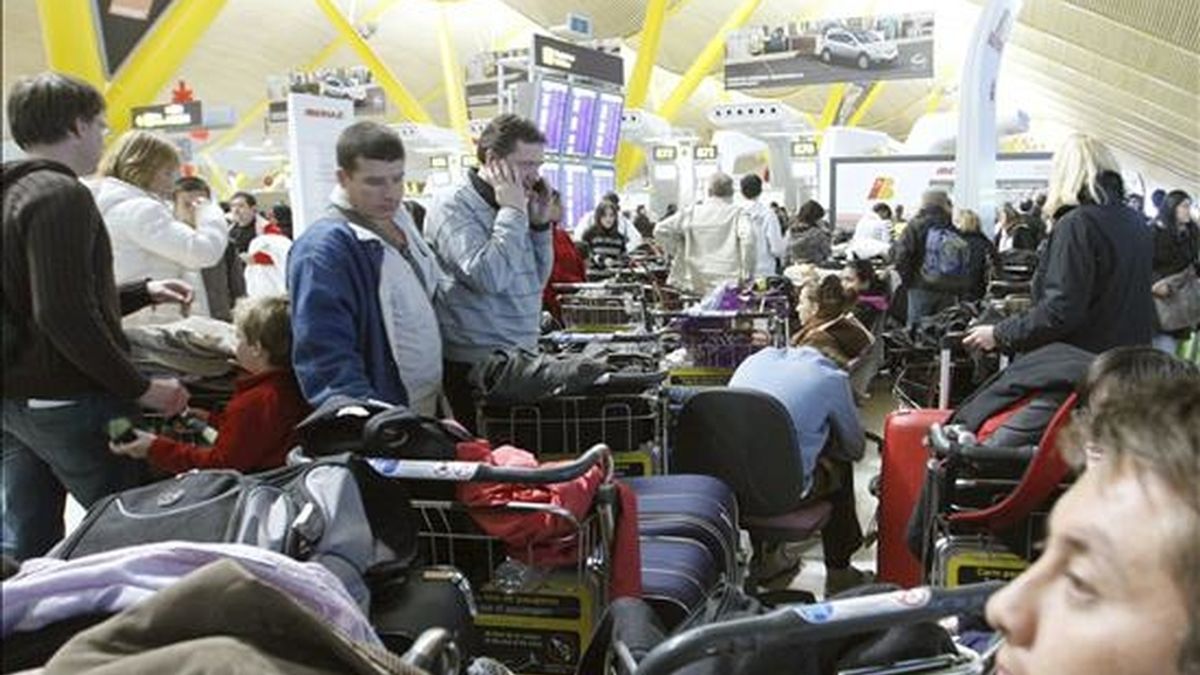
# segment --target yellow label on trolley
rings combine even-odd
[[[619,478],[630,478],[657,475],[663,472],[657,469],[658,463],[655,455],[648,451],[633,451],[629,452],[617,452],[612,454],[614,473]],[[579,454],[550,454],[540,457],[545,461],[569,461],[578,458]]]
[[[688,367],[671,370],[668,375],[669,384],[679,386],[712,387],[719,387],[726,386],[733,374],[734,370],[730,368],[708,367]]]
[[[506,593],[489,584],[475,594],[479,611],[475,620],[484,654],[502,662],[516,673],[532,675],[568,675],[574,673],[592,632],[596,617],[599,579],[589,576],[595,583],[581,583],[572,575],[565,575],[561,578],[550,578],[533,588],[514,593]]]
[[[951,588],[974,583],[989,581],[1008,581],[1014,579],[1029,566],[1029,562],[1011,553],[975,551],[964,551],[952,555],[946,563],[945,587]]]

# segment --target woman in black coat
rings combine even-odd
[[[974,327],[963,344],[987,350],[998,349],[1008,352],[1025,352],[1053,342],[1064,342],[1097,354],[1117,346],[1150,344],[1154,329],[1154,309],[1150,294],[1152,276],[1153,236],[1138,214],[1127,207],[1119,166],[1105,146],[1089,136],[1078,134],[1070,136],[1054,157],[1047,208],[1052,214],[1053,225],[1033,282],[1033,307],[996,324]]]
[[[1152,294],[1158,298],[1168,297],[1170,291],[1163,279],[1183,271],[1193,265],[1200,273],[1200,228],[1192,218],[1190,195],[1182,190],[1174,190],[1167,194],[1157,217],[1153,224],[1154,240],[1153,279]],[[1157,332],[1154,338],[1154,346],[1174,355],[1181,340],[1186,340],[1192,329],[1184,329],[1172,332]]]
[[[994,265],[997,254],[995,246],[982,231],[979,215],[969,209],[959,209],[955,224],[970,247],[969,286],[961,295],[962,300],[974,301],[981,300],[987,292],[988,272]]]

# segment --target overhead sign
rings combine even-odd
[[[718,154],[717,147],[713,145],[698,145],[694,147],[693,155],[695,160],[700,161],[716,161]]]
[[[818,153],[818,148],[816,142],[811,139],[802,139],[792,143],[790,155],[794,158],[809,158],[816,157]]]
[[[197,101],[183,103],[173,103],[135,107],[131,109],[131,116],[132,128],[144,130],[171,131],[183,131],[204,127],[203,111],[201,103]]]
[[[358,66],[349,68],[325,68],[308,71],[296,70],[287,75],[268,78],[268,122],[275,123],[287,122],[288,117],[287,94],[300,93],[353,100],[355,115],[360,116],[379,116],[387,113],[386,95],[382,87],[374,82],[374,75],[365,67]]]
[[[449,168],[449,160],[448,156],[442,155],[435,156],[430,156],[428,159],[429,168],[435,170],[445,170]]]
[[[98,19],[99,35],[108,76],[113,77],[119,70],[132,51],[152,28],[159,17],[173,4],[174,0],[92,0],[95,4],[95,15]]]
[[[655,146],[653,149],[653,158],[655,161],[672,162],[676,160],[677,154],[677,148],[673,146]]]
[[[811,84],[929,78],[933,75],[934,12],[821,19],[751,27],[730,33],[726,43],[725,88],[738,89],[793,87]]]
[[[468,108],[484,108],[499,106],[499,89],[498,85],[500,62],[504,61],[504,88],[525,80],[528,78],[527,68],[529,52],[528,48],[504,51],[484,52],[475,55],[466,63],[464,84],[466,100]],[[518,68],[517,63],[526,65]]]
[[[622,57],[592,49],[583,47],[567,42],[540,35],[534,35],[534,64],[540,67],[572,75],[586,77],[620,86],[624,86],[624,66]]]

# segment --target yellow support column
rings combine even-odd
[[[449,20],[444,5],[438,9],[440,13],[437,32],[438,44],[442,68],[443,84],[450,121],[450,126],[465,140],[469,140],[469,119],[463,80],[463,73],[458,61],[450,30]]]
[[[724,53],[726,36],[731,32],[743,26],[749,19],[760,4],[762,0],[744,0],[730,15],[702,50],[693,64],[688,69],[675,89],[659,109],[657,113],[669,122],[673,121],[687,101],[708,74],[718,63]]]
[[[80,78],[103,92],[106,79],[101,59],[96,20],[93,12],[94,4],[91,0],[38,0],[37,5],[44,51],[49,69]]]
[[[845,83],[838,83],[831,86],[825,105],[818,123],[818,129],[822,131],[829,126],[833,124],[840,106],[844,98],[847,86]]]
[[[871,85],[869,89],[857,105],[856,108],[847,121],[846,126],[853,127],[857,125],[874,104],[884,86],[884,82],[876,82]]]
[[[177,72],[185,58],[225,5],[225,0],[188,1],[174,3],[162,15],[130,55],[105,91],[109,111],[108,119],[114,138],[131,126],[130,111],[132,107],[151,103]]]
[[[643,108],[657,58],[662,29],[665,20],[668,0],[648,0],[641,34],[642,38],[637,57],[627,89],[626,107],[634,109]],[[644,158],[644,152],[638,147],[622,141],[619,149],[616,164],[618,186],[624,186],[634,171]]]
[[[315,0],[337,31],[348,43],[373,74],[388,95],[399,108],[401,113],[410,121],[420,123],[431,123],[432,119],[428,113],[411,94],[377,55],[331,0]]]

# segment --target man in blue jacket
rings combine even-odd
[[[292,300],[293,366],[305,398],[316,407],[335,394],[406,405],[421,414],[436,415],[441,394],[441,338],[432,303],[442,278],[436,260],[403,207],[406,152],[397,133],[375,122],[361,122],[348,127],[337,140],[338,186],[334,191],[328,213],[307,228],[291,249],[288,260],[288,287]]]

